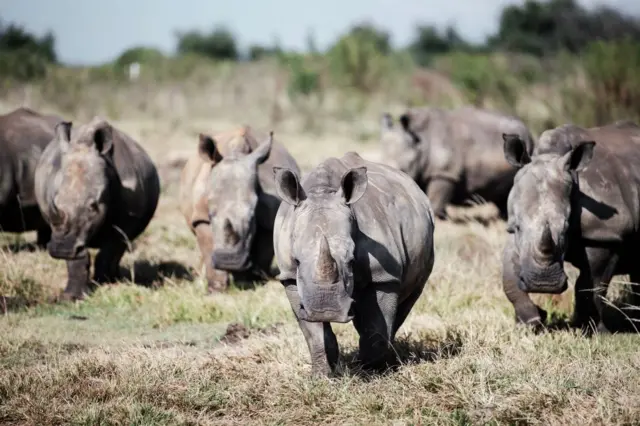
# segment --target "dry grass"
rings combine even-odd
[[[187,119],[127,118],[113,121],[142,142],[161,169],[164,189],[156,217],[121,263],[133,279],[104,287],[80,304],[49,305],[46,300],[64,287],[65,263],[51,259],[46,253],[27,249],[35,235],[1,236],[0,292],[14,305],[34,303],[33,307],[9,310],[0,320],[0,423],[11,424],[432,424],[637,424],[640,415],[639,336],[623,335],[584,337],[570,330],[537,335],[514,325],[512,308],[501,291],[500,251],[505,233],[503,223],[464,225],[438,222],[436,229],[436,265],[425,292],[400,330],[398,349],[402,365],[386,374],[373,376],[362,373],[353,362],[357,339],[351,324],[334,326],[344,354],[338,379],[311,379],[307,348],[280,285],[276,281],[248,291],[234,288],[224,295],[208,296],[198,270],[198,255],[194,241],[177,209],[177,164],[193,148],[197,131],[223,129],[238,123],[234,119],[205,114]],[[316,138],[284,124],[274,130],[306,170],[325,157],[354,149],[373,159],[379,158],[376,145],[329,128]],[[558,298],[537,298],[560,319],[570,313],[572,291]],[[358,125],[375,130],[375,114]]]

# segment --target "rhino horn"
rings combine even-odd
[[[338,273],[336,264],[331,254],[328,242],[326,236],[322,235],[319,248],[318,256],[314,276],[314,282],[327,282],[332,283],[337,281]]]
[[[542,237],[540,243],[540,250],[543,255],[549,256],[553,254],[555,247],[550,228],[548,224],[546,224],[543,230]]]
[[[232,246],[235,246],[239,241],[240,240],[238,234],[235,232],[231,223],[228,219],[225,219],[224,224],[224,238],[226,243]]]

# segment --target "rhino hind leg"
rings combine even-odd
[[[300,299],[295,281],[286,281],[282,283],[285,287],[286,294],[298,323],[306,341],[310,355],[312,367],[312,375],[316,376],[325,377],[331,376],[335,371],[339,358],[339,348],[337,340],[330,323],[324,322],[308,322],[299,319],[297,311],[300,304]]]
[[[580,273],[575,285],[575,301],[573,317],[571,323],[572,327],[581,328],[587,335],[596,332],[608,332],[607,327],[604,322],[604,313],[606,305],[606,294],[608,286],[614,274],[618,259],[617,255],[611,249],[587,247],[585,251],[585,257],[579,267]]]
[[[66,287],[60,297],[61,300],[80,300],[93,289],[93,285],[90,282],[90,274],[91,258],[87,251],[86,256],[78,259],[67,260],[66,262],[68,278]]]
[[[356,303],[355,316],[353,320],[354,325],[359,335],[359,360],[365,368],[377,370],[387,367],[390,360],[391,350],[394,334],[394,327],[398,310],[397,293],[384,289],[385,285],[378,284],[370,287],[364,292]]]
[[[115,282],[120,277],[119,268],[120,261],[124,254],[127,248],[127,246],[125,242],[118,238],[110,241],[101,247],[96,257],[94,268],[94,280],[99,283]]]

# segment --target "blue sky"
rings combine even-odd
[[[479,41],[495,30],[499,13],[504,5],[522,3],[515,0],[319,0],[312,1],[292,0],[63,0],[0,0],[1,7],[0,16],[4,21],[16,22],[39,34],[51,29],[56,36],[58,52],[61,60],[72,64],[95,64],[113,59],[127,48],[136,45],[154,46],[171,53],[175,46],[175,30],[208,29],[217,24],[224,24],[235,33],[242,48],[253,43],[271,43],[277,36],[284,47],[305,48],[308,31],[313,31],[318,47],[324,48],[353,23],[367,20],[388,30],[392,36],[392,42],[397,45],[405,44],[412,38],[416,22],[423,22],[443,26],[454,23],[464,36],[473,41]],[[599,3],[606,4],[640,16],[640,0],[577,0],[588,8]]]

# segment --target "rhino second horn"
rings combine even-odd
[[[337,281],[338,273],[336,264],[331,254],[328,242],[324,234],[321,238],[316,266],[314,276],[314,281],[319,282],[332,283]]]

